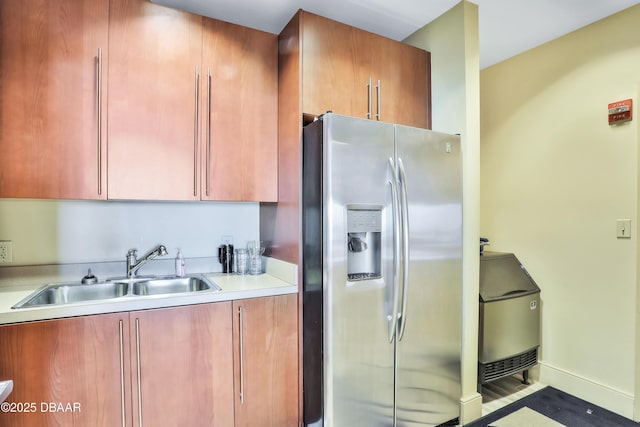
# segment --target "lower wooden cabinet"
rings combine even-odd
[[[233,306],[235,319],[233,324],[234,334],[235,409],[235,426],[252,427],[279,427],[298,426],[298,351],[297,294],[241,300],[234,301]]]
[[[171,308],[132,312],[130,320],[133,426],[234,426],[233,395],[233,381],[231,311],[231,301]]]
[[[281,296],[101,315],[0,326],[0,380],[13,379],[14,389],[0,412],[0,426],[6,427],[75,425],[96,427],[131,426],[277,426],[298,426],[298,371],[297,294]]]
[[[0,380],[14,380],[13,391],[0,409],[0,425],[4,427],[59,426],[121,426],[126,415],[124,390],[128,385],[128,359],[124,358],[128,336],[128,313],[122,313],[0,326]]]

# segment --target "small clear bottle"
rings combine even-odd
[[[177,254],[175,260],[175,275],[178,277],[185,277],[186,274],[185,261],[182,254],[180,249],[178,249]]]

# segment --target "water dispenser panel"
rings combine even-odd
[[[348,280],[352,281],[361,280],[376,279],[381,277],[381,241],[382,219],[382,208],[371,209],[355,208],[351,208],[347,210],[347,238]]]

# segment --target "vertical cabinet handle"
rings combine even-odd
[[[123,336],[123,320],[119,320],[119,342],[120,362],[120,366],[121,398],[121,406],[122,426],[124,427],[126,426],[125,403],[125,399],[124,368],[124,359]]]
[[[194,126],[194,159],[193,192],[193,196],[196,197],[197,195],[197,189],[198,157],[198,141],[199,113],[199,76],[198,65],[195,68],[195,103]]]
[[[136,344],[137,378],[137,385],[138,413],[138,427],[143,427],[142,416],[142,403],[141,380],[140,353],[140,339],[139,324],[139,320],[137,317],[135,321],[136,331]]]
[[[367,84],[368,100],[368,104],[367,119],[371,119],[372,117],[372,78],[370,75],[370,77]]]
[[[211,133],[211,94],[212,80],[211,71],[208,67],[207,84],[207,115],[206,124],[207,122],[206,131],[206,166],[205,173],[206,171],[205,193],[207,197],[209,196],[210,182],[210,175]]]
[[[241,403],[244,403],[244,357],[243,334],[243,308],[241,305],[238,310],[239,326],[239,364],[240,386],[240,399]]]
[[[102,88],[102,49],[98,47],[96,66],[96,98],[97,106],[96,104],[97,124],[97,187],[98,195],[102,194],[101,187],[102,189],[101,170],[101,128],[102,130],[101,122],[102,98],[101,94]]]
[[[379,122],[381,119],[381,81],[379,80],[378,79],[376,88],[377,92],[377,112],[376,117]]]

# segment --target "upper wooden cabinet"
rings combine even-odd
[[[277,102],[278,54],[277,35],[263,32],[216,20],[204,19],[203,50],[202,70],[204,78],[202,86],[203,93],[202,122],[202,199],[236,201],[277,201],[277,127],[278,115]]]
[[[371,35],[373,42],[372,66],[374,79],[372,83],[374,96],[373,101],[374,108],[372,113],[377,120],[424,128],[431,129],[430,53],[422,49],[377,35]]]
[[[0,136],[0,197],[84,199],[277,201],[277,36],[179,11],[144,0],[58,0],[53,2],[12,0],[1,0],[0,5]]]
[[[256,201],[277,201],[277,36],[163,7],[144,0],[111,0],[109,116],[109,199],[128,199]]]
[[[113,199],[141,199],[196,200],[200,198],[199,165],[200,161],[198,112],[201,68],[202,34],[202,17],[160,6],[144,0],[111,0],[111,13],[109,34],[110,54],[109,74],[108,177],[108,198]]]
[[[301,10],[298,17],[301,42],[302,68],[302,109],[304,113],[321,114],[329,110],[335,113],[425,128],[430,127],[430,54],[424,50],[377,35]]]
[[[18,197],[70,199],[106,199],[106,99],[107,85],[109,0],[68,0],[46,1],[2,0],[0,6],[0,198]]]
[[[302,100],[303,112],[318,115],[330,110],[335,113],[364,118],[368,118],[368,110],[374,107],[368,85],[372,77],[371,34],[341,23],[306,12],[300,12],[302,67]]]

